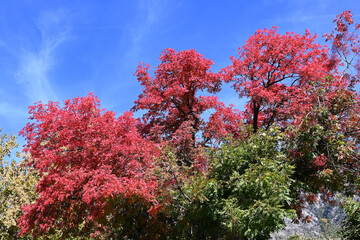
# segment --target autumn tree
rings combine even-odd
[[[138,133],[136,127],[137,122],[129,111],[116,118],[115,113],[101,109],[99,101],[92,93],[87,96],[65,101],[64,106],[54,102],[46,104],[39,103],[30,107],[30,111],[32,123],[28,123],[21,133],[28,140],[24,150],[32,155],[29,165],[35,168],[40,174],[40,180],[37,186],[39,197],[35,202],[24,208],[24,214],[19,221],[22,233],[32,233],[34,237],[52,233],[59,233],[64,238],[75,236],[100,236],[104,237],[109,235],[117,237],[126,236],[126,229],[125,225],[132,226],[133,230],[128,237],[132,236],[139,239],[144,229],[139,228],[143,219],[142,214],[151,219],[148,210],[156,206],[156,193],[157,183],[150,172],[153,166],[153,158],[159,153],[152,143],[142,138]],[[126,216],[132,216],[129,220]]]
[[[351,11],[345,11],[340,14],[336,16],[335,20],[333,21],[336,25],[334,30],[329,34],[324,34],[326,41],[332,43],[331,52],[331,56],[332,64],[338,64],[341,66],[338,70],[340,77],[345,79],[350,82],[352,86],[358,82],[360,77],[360,60],[359,56],[360,52],[360,39],[359,34],[360,24],[355,22],[352,16]]]
[[[203,130],[205,124],[202,114],[207,110],[214,108],[217,103],[217,99],[213,96],[200,96],[201,92],[215,93],[220,90],[220,81],[218,75],[209,71],[214,62],[205,58],[194,50],[188,50],[177,52],[172,49],[165,49],[160,56],[160,63],[154,71],[154,77],[150,76],[149,69],[149,65],[140,65],[135,74],[143,87],[143,91],[135,102],[134,111],[143,110],[145,111],[142,118],[144,123],[142,129],[142,133],[158,141],[167,141],[174,146],[178,146],[179,150],[178,153],[183,161],[188,164],[192,161],[191,150],[195,147],[196,135],[199,131]]]
[[[292,33],[281,34],[277,33],[277,28],[259,30],[246,41],[245,45],[238,49],[238,58],[231,57],[232,64],[223,70],[223,77],[225,81],[233,83],[233,87],[240,97],[246,97],[250,99],[247,105],[244,113],[246,121],[253,125],[253,131],[256,132],[260,127],[269,128],[274,122],[286,124],[289,119],[309,108],[307,104],[307,96],[304,90],[312,81],[316,81],[326,76],[329,72],[327,50],[319,44],[315,43],[316,35],[312,36],[308,31],[303,35]]]

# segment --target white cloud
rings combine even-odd
[[[20,59],[20,66],[16,74],[18,80],[25,88],[25,92],[27,96],[32,102],[41,101],[46,102],[50,100],[57,100],[56,94],[51,85],[51,79],[49,79],[49,73],[55,65],[56,61],[54,54],[61,44],[69,38],[69,28],[67,23],[66,25],[66,19],[67,13],[63,10],[59,10],[54,12],[48,12],[42,15],[37,21],[36,25],[40,33],[40,45],[36,51],[33,45],[30,50],[29,48],[21,50]]]
[[[149,1],[143,0],[139,2],[139,10],[136,19],[142,19],[137,22],[132,24],[129,30],[131,38],[131,45],[127,53],[127,57],[136,57],[141,50],[141,44],[144,39],[151,29],[155,23],[159,21],[164,4],[163,0],[153,0]]]

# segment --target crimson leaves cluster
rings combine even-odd
[[[153,163],[153,159],[158,153],[153,143],[144,139],[137,133],[136,121],[130,111],[116,118],[114,112],[101,110],[98,99],[92,94],[84,97],[66,101],[64,106],[60,107],[58,103],[38,104],[30,107],[31,118],[37,122],[26,125],[21,133],[28,140],[24,150],[31,154],[31,165],[40,173],[41,179],[36,188],[40,195],[36,202],[24,208],[25,213],[19,221],[23,232],[33,231],[34,235],[41,234],[55,228],[70,231],[85,223],[84,229],[89,225],[95,225],[95,229],[103,227],[98,222],[109,213],[108,199],[119,197],[126,199],[140,198],[154,206],[156,205],[156,191],[157,183],[150,173]]]

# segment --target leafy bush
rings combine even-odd
[[[181,187],[186,197],[179,193],[174,199],[173,207],[177,207],[174,226],[172,235],[172,239],[216,239],[220,238],[227,239],[268,239],[271,233],[281,229],[285,226],[284,217],[294,217],[294,211],[288,208],[292,199],[290,197],[290,188],[292,181],[290,177],[293,172],[293,168],[280,150],[281,135],[277,129],[272,129],[267,132],[260,131],[244,141],[231,140],[211,152],[208,175],[199,174],[192,176],[190,181],[181,181]]]
[[[354,240],[359,239],[360,233],[360,202],[357,202],[353,199],[349,198],[345,201],[344,206],[344,208],[343,208],[346,215],[343,222],[341,233],[343,238],[345,239]]]

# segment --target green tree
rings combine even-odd
[[[346,214],[346,215],[343,221],[342,226],[341,234],[344,239],[355,240],[359,238],[360,234],[360,202],[356,202],[353,198],[349,198],[345,201],[343,209]]]
[[[285,226],[284,217],[294,217],[294,211],[289,209],[291,201],[290,195],[291,177],[293,173],[293,168],[285,157],[281,150],[282,134],[275,128],[271,128],[268,132],[260,131],[243,141],[229,140],[218,149],[212,150],[210,154],[209,171],[206,175],[188,171],[186,176],[178,174],[177,181],[173,181],[172,204],[172,219],[174,223],[170,231],[171,239],[268,239],[271,233],[281,229]]]
[[[219,212],[222,219],[222,225],[231,233],[232,239],[268,239],[271,233],[285,227],[284,220],[285,217],[293,217],[293,211],[287,208],[292,200],[290,197],[290,187],[293,181],[290,176],[293,174],[293,168],[289,163],[281,150],[281,144],[283,140],[283,136],[275,127],[266,132],[261,131],[257,134],[253,135],[245,141],[237,142],[223,145],[221,149],[215,153],[211,176],[217,182],[216,186],[219,193],[221,207]]]
[[[32,203],[37,196],[35,192],[35,186],[38,180],[37,174],[31,169],[23,164],[27,157],[21,156],[18,152],[16,156],[24,158],[20,163],[14,160],[9,162],[4,158],[12,156],[12,150],[18,146],[15,136],[4,134],[0,136],[0,239],[17,239],[19,230],[17,224],[17,220],[21,214],[21,209],[22,205]],[[26,235],[23,239],[27,239]]]

